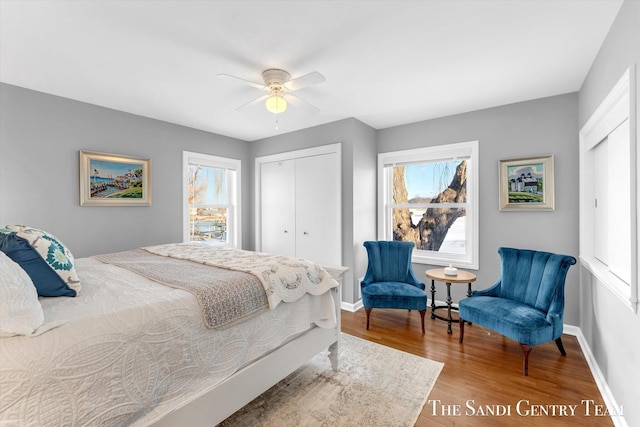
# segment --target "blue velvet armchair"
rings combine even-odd
[[[421,317],[422,333],[425,334],[424,320],[427,304],[427,297],[424,284],[416,277],[411,264],[411,257],[414,246],[413,242],[387,241],[365,241],[364,245],[368,254],[368,266],[365,276],[361,282],[361,293],[367,319],[365,329],[369,329],[371,312],[373,308],[387,308],[413,310],[417,310]]]
[[[500,248],[498,252],[501,258],[501,277],[495,285],[485,290],[474,291],[471,296],[459,302],[460,330],[459,343],[463,342],[465,322],[478,324],[495,331],[518,342],[523,351],[523,375],[528,375],[528,359],[533,346],[551,341],[555,341],[561,354],[566,355],[561,339],[563,328],[564,294],[565,279],[570,266],[577,262],[574,257],[546,252],[508,248]]]

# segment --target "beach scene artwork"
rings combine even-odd
[[[89,165],[91,174],[90,177],[91,198],[142,198],[143,182],[143,164],[131,162],[118,162],[99,160],[90,160]]]
[[[150,185],[149,178],[150,160],[123,156],[117,156],[106,154],[81,151],[80,156],[81,205],[113,205],[120,206],[134,204],[150,204]]]

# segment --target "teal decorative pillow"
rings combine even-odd
[[[0,230],[0,249],[26,271],[41,296],[76,296],[80,289],[80,282],[75,268],[73,255],[56,237],[42,230],[28,226],[12,225]]]

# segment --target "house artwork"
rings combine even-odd
[[[523,166],[521,165],[508,167],[509,193],[509,202],[513,203],[542,201],[543,193],[543,164],[539,164],[527,165]],[[526,193],[530,195],[535,195],[534,199],[519,197],[518,194],[522,195],[522,193]]]
[[[538,186],[538,179],[534,178],[531,173],[526,174],[522,173],[519,177],[510,179],[510,191],[515,192],[525,192],[536,193]]]

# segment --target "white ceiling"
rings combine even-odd
[[[353,1],[58,1],[28,1],[0,0],[0,78],[2,82],[249,141],[351,117],[379,129],[427,119],[580,90],[581,85],[623,1],[614,0],[570,1],[559,0]],[[258,89],[215,77],[222,72],[261,83],[261,72],[268,68],[283,68],[294,78],[316,70],[325,76],[327,81],[295,93],[322,110],[316,115],[291,107],[279,117],[279,129],[275,130],[275,117],[259,103],[237,112],[235,108],[262,94]]]

